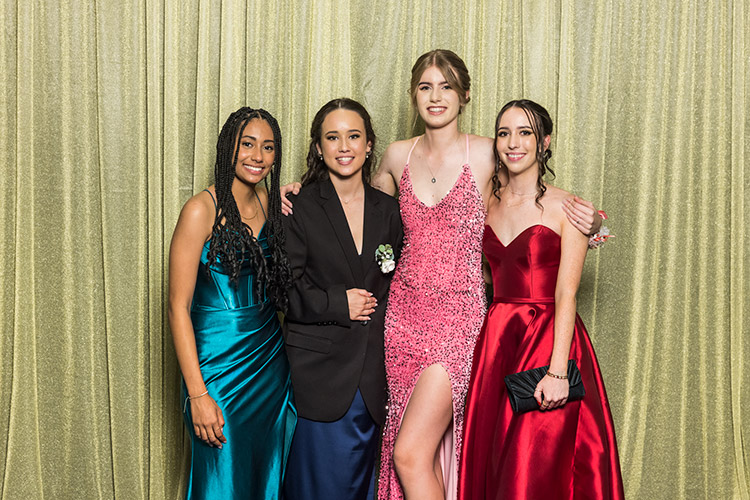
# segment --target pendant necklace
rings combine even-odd
[[[360,192],[358,192],[349,198],[349,200],[344,200],[343,197],[339,196],[339,199],[346,205],[359,198],[360,194],[364,194],[364,189]]]
[[[432,171],[429,165],[429,162],[426,161],[425,164],[431,176],[431,183],[435,184],[436,182],[436,177],[434,173]],[[454,144],[457,143],[461,136],[459,135]]]

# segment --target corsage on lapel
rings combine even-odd
[[[382,273],[385,274],[392,272],[395,268],[394,253],[391,244],[380,244],[377,248],[375,254],[376,261]]]

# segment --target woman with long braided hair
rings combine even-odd
[[[279,498],[287,456],[297,417],[292,395],[288,361],[285,354],[277,310],[285,311],[291,278],[280,214],[279,178],[281,158],[281,135],[277,121],[266,110],[243,107],[230,115],[219,134],[215,167],[215,184],[194,196],[184,204],[173,237],[170,252],[169,291],[169,319],[176,351],[183,378],[184,402],[183,411],[192,442],[192,457],[186,498]],[[271,187],[266,185],[270,173]]]

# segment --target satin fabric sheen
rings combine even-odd
[[[262,303],[253,299],[254,272],[249,264],[243,265],[238,287],[231,283],[228,274],[219,263],[206,274],[208,243],[205,244],[201,257],[191,313],[200,367],[208,392],[222,410],[225,423],[223,431],[227,440],[222,449],[210,447],[194,435],[189,403],[184,417],[192,442],[191,470],[186,497],[190,499],[266,499],[279,498],[288,454],[297,418],[293,400],[289,369],[276,310],[271,302],[264,297]],[[262,230],[258,241],[267,250]]]
[[[578,364],[586,392],[584,400],[568,403],[560,409],[514,415],[507,396],[504,377],[509,374],[549,364],[554,338],[554,296],[560,257],[560,237],[547,226],[536,225],[528,228],[506,246],[500,242],[490,227],[486,226],[483,241],[484,251],[492,270],[494,297],[476,346],[466,412],[465,437],[459,487],[461,499],[620,499],[624,497],[613,423],[599,367],[588,335],[580,318],[576,316],[570,355]]]
[[[299,418],[290,456],[284,490],[284,500],[372,500],[374,496],[374,471],[377,460],[379,440],[379,427],[373,420],[358,389],[347,413],[338,420],[331,422],[322,422]]]

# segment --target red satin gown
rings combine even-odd
[[[507,245],[501,243],[491,228],[486,225],[483,240],[483,248],[492,270],[494,297],[476,345],[466,409],[465,431],[459,485],[459,498],[464,500],[505,499],[623,499],[624,495],[613,424],[601,374],[591,342],[580,317],[576,316],[570,358],[575,359],[581,372],[586,394],[582,401],[570,402],[560,409],[514,415],[508,400],[503,377],[509,374],[549,364],[554,341],[554,294],[560,260],[560,236],[546,226],[536,224],[526,229]]]

